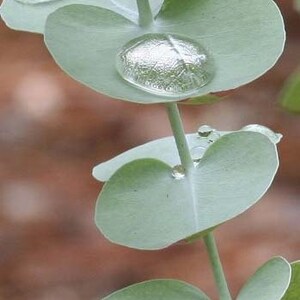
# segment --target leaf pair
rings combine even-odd
[[[248,1],[228,0],[224,3],[217,0],[191,0],[187,1],[175,0],[165,0],[162,8],[155,18],[153,25],[146,29],[139,27],[136,23],[136,9],[133,18],[131,9],[135,4],[135,0],[128,1],[88,0],[83,1],[87,6],[73,3],[84,3],[79,0],[59,0],[37,5],[26,5],[14,0],[5,0],[1,12],[2,16],[10,26],[36,31],[43,31],[45,21],[48,15],[45,30],[45,41],[51,53],[56,61],[69,75],[93,89],[111,97],[139,103],[157,103],[182,100],[183,96],[169,98],[151,94],[128,84],[116,71],[115,64],[116,57],[119,51],[126,43],[135,38],[150,33],[160,33],[175,34],[189,38],[200,44],[210,53],[216,67],[214,79],[191,97],[235,88],[254,80],[272,67],[282,53],[285,37],[283,22],[279,10],[273,1],[269,0],[262,1],[258,0]],[[154,1],[153,6],[156,11],[160,7],[161,1]],[[60,7],[68,4],[75,4],[70,6]]]
[[[290,264],[284,259],[280,257],[275,257],[263,265],[246,283],[239,293],[236,299],[239,300],[252,300],[256,299],[263,300],[297,300],[300,296],[299,280],[296,284],[295,280],[299,279],[299,262],[292,265],[293,270],[291,270]],[[155,299],[174,300],[209,300],[208,296],[198,289],[190,285],[180,281],[174,280],[154,280],[134,285],[114,293],[102,300],[138,300],[142,299],[149,300]],[[293,280],[291,280],[291,272]]]
[[[109,178],[102,191],[97,202],[96,211],[96,222],[98,227],[107,238],[113,242],[130,247],[141,249],[160,249],[199,233],[204,232],[240,214],[256,203],[266,191],[271,183],[277,170],[278,162],[276,147],[270,139],[261,133],[240,131],[224,135],[210,146],[206,151],[197,166],[179,180],[174,177],[173,163],[178,159],[175,148],[174,141],[170,138],[150,143],[133,150],[114,160],[98,167],[98,174],[102,179]],[[190,135],[189,140],[194,145],[200,142],[194,135]],[[152,153],[152,158],[141,158],[157,146],[156,152]],[[128,163],[119,168],[110,178],[116,168],[127,161]],[[136,156],[141,159],[130,161]],[[164,161],[155,159],[160,156]]]

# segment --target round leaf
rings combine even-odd
[[[152,300],[156,299],[171,300],[209,300],[209,298],[201,291],[195,287],[183,282],[176,280],[151,280],[153,281],[148,281],[137,284],[131,286],[116,292],[111,295],[104,298],[103,300]]]
[[[170,98],[151,94],[128,84],[116,71],[115,64],[116,57],[120,49],[131,40],[147,33],[172,33],[188,37],[207,49],[215,63],[216,69],[214,78],[198,92],[190,97],[199,96],[214,92],[236,88],[257,78],[273,66],[282,52],[285,39],[284,27],[281,15],[275,3],[270,0],[259,0],[247,1],[229,0],[222,2],[215,0],[191,0],[187,1],[177,0],[166,0],[162,9],[155,20],[153,26],[143,29],[112,13],[96,7],[78,5],[61,8],[49,16],[46,26],[45,39],[47,46],[57,62],[70,76],[95,90],[112,97],[138,103],[155,103],[176,101],[184,99],[183,96]]]
[[[280,300],[288,287],[290,281],[291,275],[291,268],[288,262],[284,259],[280,257],[277,257],[272,259],[266,263],[253,275],[242,289],[238,295],[237,300],[252,300],[256,299],[263,300]]]
[[[61,7],[73,4],[81,4],[98,6],[104,8],[114,11],[137,23],[138,21],[138,12],[136,2],[135,0],[4,0],[1,9],[1,16],[8,26],[14,29],[40,33],[44,33],[44,29],[47,17],[50,14]],[[150,4],[154,15],[158,13],[164,0],[150,0]]]
[[[283,300],[299,300],[300,298],[300,261],[298,261],[291,264],[292,270],[292,278],[290,284],[286,293],[282,299]]]
[[[150,159],[135,160],[121,167],[109,180],[104,186],[97,202],[96,211],[96,224],[105,236],[112,242],[134,248],[143,249],[158,249],[166,247],[178,241],[216,226],[240,214],[257,202],[267,190],[271,183],[278,167],[278,159],[275,145],[264,135],[252,132],[237,132],[223,136],[208,148],[197,167],[193,169],[189,175],[180,180],[172,178],[172,168],[161,161]]]

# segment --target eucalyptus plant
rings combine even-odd
[[[74,79],[101,93],[120,100],[145,104],[159,103],[165,106],[173,135],[141,145],[95,167],[92,172],[95,178],[105,183],[97,201],[95,217],[96,224],[105,237],[114,243],[137,249],[155,250],[164,248],[180,241],[193,242],[199,239],[204,240],[221,300],[232,300],[225,277],[213,233],[216,228],[244,212],[260,200],[270,186],[278,169],[277,144],[282,136],[263,126],[255,124],[246,126],[234,132],[219,131],[207,125],[200,126],[197,132],[185,135],[178,105],[197,105],[221,100],[210,94],[233,89],[250,82],[262,75],[274,65],[283,51],[285,40],[284,24],[279,9],[272,0],[229,0],[225,1],[211,0],[59,0],[4,0],[0,10],[2,18],[10,28],[44,34],[46,45],[57,64]],[[281,257],[275,257],[264,264],[244,285],[237,296],[237,300],[295,300],[300,298],[300,262],[290,263]],[[105,300],[173,299],[202,300],[210,299],[200,290],[187,283],[172,279],[158,279],[135,284],[107,296]]]

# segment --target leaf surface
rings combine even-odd
[[[285,40],[284,26],[281,15],[275,3],[270,0],[254,0],[250,1],[228,0],[224,2],[217,0],[191,0],[187,1],[177,0],[166,0],[152,27],[143,30],[120,17],[100,8],[78,5],[61,8],[49,16],[46,26],[45,37],[46,44],[59,66],[75,79],[97,91],[111,97],[137,103],[156,103],[169,102],[186,99],[186,96],[168,97],[152,94],[128,84],[118,73],[115,66],[116,57],[120,49],[131,40],[149,33],[171,33],[190,38],[204,47],[209,53],[215,65],[215,77],[206,85],[190,97],[205,95],[209,93],[232,89],[252,81],[264,73],[273,66],[282,52]]]
[[[285,85],[281,94],[281,100],[280,100],[283,107],[287,110],[291,112],[298,113],[300,113],[300,72],[298,71],[290,77]]]
[[[288,288],[291,276],[291,268],[288,262],[284,259],[280,257],[275,257],[263,265],[248,281],[242,289],[238,295],[237,300],[252,300],[256,299],[263,300],[281,300],[287,288]]]
[[[183,282],[176,280],[152,280],[133,285],[121,290],[116,292],[111,295],[104,298],[103,300],[152,300],[156,299],[171,300],[209,300],[209,298],[201,291],[195,287]]]
[[[180,161],[174,137],[167,137],[155,140],[144,144],[129,150],[105,162],[99,164],[93,168],[93,177],[100,181],[107,181],[120,167],[132,161],[137,159],[150,158],[159,160],[171,166],[175,166],[181,163]],[[201,148],[205,152],[212,144],[215,140],[224,135],[235,132],[233,131],[218,131],[213,129],[212,137],[211,135],[204,137],[200,137],[198,133],[186,135],[187,142],[191,153],[193,153],[193,150]],[[258,132],[263,134],[270,138],[273,143],[276,144],[280,141],[281,134],[275,133],[268,128],[257,124],[253,124],[244,127],[239,131],[249,131]]]
[[[276,147],[266,136],[253,132],[236,132],[224,136],[210,146],[195,169],[191,170],[189,175],[180,180],[176,180],[172,175],[172,168],[163,162],[155,159],[144,159],[132,161],[119,169],[109,180],[105,185],[97,201],[95,218],[97,226],[108,239],[115,243],[138,249],[160,249],[216,226],[242,213],[258,201],[270,186],[278,166],[278,161]]]

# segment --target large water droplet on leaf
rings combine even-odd
[[[214,74],[214,65],[213,60],[205,49],[197,42],[191,39],[173,34],[147,34],[132,40],[125,45],[117,55],[116,64],[117,70],[124,79],[139,88],[148,92],[159,95],[173,97],[188,96],[197,92],[204,86],[210,82]]]
[[[180,180],[184,178],[185,176],[185,170],[183,166],[181,165],[177,165],[173,167],[172,172],[172,177],[177,180]]]
[[[272,130],[267,127],[260,125],[256,124],[253,124],[245,126],[240,130],[244,131],[251,131],[260,133],[265,135],[266,136],[275,144],[279,143],[282,138],[282,134],[273,132]]]

